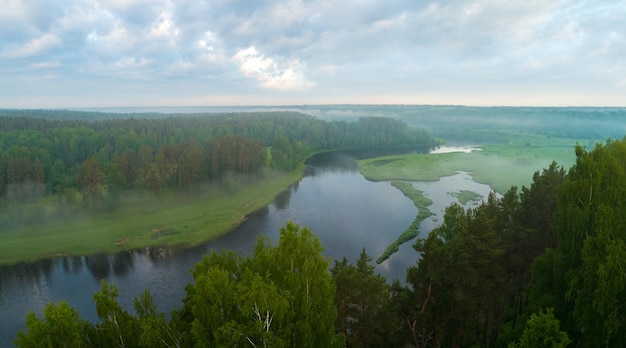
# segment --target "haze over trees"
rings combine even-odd
[[[69,214],[66,210],[84,206],[93,211],[112,210],[123,191],[138,190],[159,194],[163,192],[199,190],[208,183],[227,187],[243,177],[262,178],[266,168],[290,172],[312,153],[322,150],[404,147],[426,150],[437,144],[426,131],[410,128],[401,121],[384,118],[365,118],[350,123],[343,121],[329,122],[294,112],[231,114],[200,114],[188,115],[133,114],[131,118],[121,118],[124,114],[113,114],[65,111],[42,111],[0,110],[0,212],[0,225],[25,223],[48,217]],[[44,198],[55,200],[55,212],[34,204]]]
[[[188,285],[182,306],[168,316],[159,312],[148,290],[134,300],[134,313],[121,308],[116,285],[104,283],[94,298],[99,323],[87,322],[65,302],[48,303],[41,318],[29,312],[25,331],[19,333],[15,343],[18,347],[45,346],[181,346],[245,346],[450,347],[625,346],[626,342],[625,219],[626,137],[587,149],[581,145],[575,148],[576,162],[569,172],[555,163],[534,174],[530,187],[511,187],[503,196],[490,195],[483,204],[467,209],[455,204],[446,209],[443,224],[413,245],[421,259],[407,270],[405,285],[397,281],[390,284],[374,272],[371,258],[364,249],[358,260],[328,260],[322,256],[322,246],[311,230],[287,223],[276,246],[260,239],[250,258],[228,252],[208,254],[192,271],[194,282]],[[53,199],[70,208],[84,206],[93,213],[115,208],[113,203],[126,191],[138,190],[155,194],[200,190],[207,181],[226,188],[240,177],[264,177],[268,170],[289,171],[299,166],[303,158],[316,151],[332,149],[433,146],[437,142],[425,131],[414,131],[401,121],[370,117],[353,123],[321,121],[301,114],[281,113],[200,116],[117,119],[113,114],[96,121],[61,120],[63,111],[51,119],[31,118],[18,114],[0,118],[0,192],[2,196],[0,223],[4,227],[39,215],[24,208],[33,203]]]
[[[148,292],[136,299],[136,315],[122,311],[115,301],[116,287],[103,283],[102,291],[94,297],[102,323],[93,324],[82,321],[77,313],[63,302],[47,306],[41,319],[30,313],[27,318],[27,331],[19,334],[16,343],[19,347],[47,343],[56,346],[60,337],[77,345],[104,342],[137,346],[249,346],[329,346],[337,344],[352,347],[414,346],[419,347],[564,347],[570,344],[583,347],[620,346],[626,343],[623,305],[626,298],[624,239],[624,188],[626,140],[612,140],[589,151],[576,148],[577,163],[567,173],[555,163],[534,175],[532,185],[519,191],[513,186],[503,197],[490,196],[482,205],[466,210],[455,203],[447,208],[443,224],[413,246],[421,256],[416,265],[407,270],[407,285],[395,282],[390,285],[380,276],[374,274],[371,259],[364,250],[354,265],[345,259],[338,261],[329,270],[329,261],[321,256],[322,247],[310,230],[289,223],[282,229],[277,247],[260,239],[252,257],[243,258],[231,252],[213,253],[198,263],[193,271],[194,283],[188,285],[183,307],[173,312],[170,321],[155,311]]]

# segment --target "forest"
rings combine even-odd
[[[283,112],[208,114],[121,114],[67,111],[25,110],[0,110],[0,226],[9,227],[39,220],[75,214],[76,209],[98,212],[115,209],[123,192],[135,190],[157,194],[165,192],[198,191],[209,183],[227,188],[237,185],[237,179],[244,177],[262,179],[268,169],[288,172],[294,170],[307,157],[316,152],[342,149],[409,148],[418,151],[425,151],[437,145],[435,139],[425,131],[408,127],[403,121],[378,117],[363,118],[356,122],[334,121],[323,121],[307,115],[291,112]],[[53,201],[55,206],[36,204],[43,200]]]
[[[321,256],[322,244],[308,228],[289,223],[281,229],[280,239],[275,246],[260,238],[252,255],[245,258],[232,252],[213,253],[204,257],[192,270],[194,282],[187,286],[183,306],[167,316],[158,312],[148,290],[135,299],[135,313],[124,311],[116,300],[118,289],[104,281],[94,300],[100,322],[92,323],[82,320],[78,312],[63,301],[47,305],[41,318],[31,312],[27,317],[27,330],[19,333],[15,343],[19,347],[69,345],[74,346],[173,347],[258,346],[285,347],[385,347],[567,347],[625,346],[626,342],[626,283],[625,270],[626,192],[626,139],[608,141],[589,150],[576,146],[576,163],[567,171],[556,163],[535,173],[529,187],[513,187],[500,197],[492,195],[478,207],[466,209],[455,203],[446,209],[443,224],[412,246],[422,256],[406,273],[406,285],[396,281],[389,285],[382,276],[376,274],[365,249],[354,263],[346,259],[332,261]]]

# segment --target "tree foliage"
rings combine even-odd
[[[626,254],[624,247],[626,236],[626,204],[623,198],[626,194],[626,142],[609,140],[605,145],[599,144],[590,152],[578,145],[576,149],[576,163],[569,171],[567,180],[556,197],[557,207],[555,219],[556,247],[537,259],[533,267],[533,301],[538,308],[554,307],[554,312],[577,345],[594,346],[601,342],[608,346],[626,345],[626,278],[623,273],[626,268]]]
[[[566,332],[560,331],[559,322],[554,316],[552,309],[548,309],[545,313],[541,310],[538,314],[532,314],[526,325],[526,327],[517,345],[513,344],[509,345],[510,348],[566,348],[571,342]]]
[[[321,255],[322,249],[320,241],[308,230],[290,222],[281,229],[278,245],[273,246],[265,239],[259,239],[252,257],[244,258],[232,253],[212,254],[204,257],[196,266],[193,272],[195,284],[188,286],[184,306],[181,310],[190,327],[193,340],[197,346],[223,346],[314,347],[330,347],[334,342],[334,324],[336,312],[333,302],[335,285],[328,271],[328,260]]]
[[[372,260],[363,250],[355,265],[349,263],[345,257],[340,261],[336,261],[331,271],[332,275],[337,287],[335,295],[335,306],[338,312],[335,328],[337,332],[345,336],[347,347],[394,347],[396,342],[389,336],[396,324],[391,306],[391,293],[384,277],[374,274],[374,267],[370,264]]]
[[[77,310],[70,307],[66,301],[62,301],[57,303],[52,302],[46,305],[43,312],[43,319],[39,319],[31,310],[26,317],[26,332],[19,332],[14,344],[18,347],[86,347],[88,346],[87,334],[88,324],[81,319]]]
[[[625,140],[599,144],[591,151],[576,147],[577,162],[567,173],[555,163],[534,175],[531,187],[512,188],[502,196],[491,194],[481,205],[467,210],[455,203],[446,209],[442,225],[415,243],[414,248],[420,255],[416,265],[407,270],[406,286],[395,280],[390,286],[380,275],[375,275],[370,257],[363,251],[354,265],[344,258],[329,269],[329,260],[323,257],[321,244],[308,228],[289,223],[281,229],[279,242],[275,246],[265,239],[259,240],[251,256],[245,257],[227,251],[206,255],[192,270],[194,282],[187,286],[182,308],[173,312],[169,321],[158,311],[148,291],[135,300],[135,315],[128,313],[117,302],[117,287],[104,283],[94,299],[100,322],[94,325],[81,320],[76,311],[63,302],[46,306],[42,320],[29,312],[26,332],[19,332],[16,346],[64,346],[57,338],[76,346],[155,346],[204,347],[227,346],[315,347],[343,346],[486,347],[564,347],[571,343],[583,347],[626,345],[626,241],[626,161],[626,144]]]
[[[422,255],[417,265],[407,270],[407,282],[411,287],[405,290],[400,290],[397,299],[403,303],[404,310],[400,313],[406,320],[406,340],[416,346],[456,346],[460,344],[487,347],[493,347],[516,336],[521,327],[516,324],[524,313],[530,279],[530,266],[535,258],[555,242],[552,224],[552,216],[556,206],[554,196],[565,177],[565,172],[554,163],[548,168],[535,174],[530,188],[523,187],[520,195],[514,186],[500,198],[493,193],[478,207],[466,210],[458,204],[453,204],[446,209],[442,225],[429,233],[427,238],[417,241],[413,247]],[[536,210],[533,204],[537,201],[542,201]],[[503,331],[508,333],[500,338]]]
[[[334,323],[337,315],[334,303],[335,284],[328,270],[329,260],[322,256],[323,249],[318,239],[308,230],[290,222],[281,229],[278,244],[274,246],[264,239],[260,239],[252,257],[242,257],[231,252],[213,253],[204,257],[192,271],[194,283],[188,285],[183,307],[173,312],[170,322],[158,311],[151,295],[147,290],[134,300],[135,315],[123,309],[117,300],[119,290],[115,284],[102,283],[101,291],[93,295],[99,322],[94,324],[83,321],[77,311],[64,302],[48,304],[44,311],[44,319],[38,319],[32,312],[27,315],[27,332],[20,332],[15,342],[18,347],[78,347],[82,346],[119,347],[198,347],[234,346],[281,347],[329,347],[342,343],[334,332]]]
[[[325,150],[402,147],[425,150],[434,146],[436,142],[427,132],[410,128],[403,122],[387,118],[364,118],[352,123],[323,121],[307,115],[293,112],[270,112],[227,114],[118,114],[39,110],[0,110],[0,225],[23,224],[42,219],[43,213],[35,201],[48,199],[60,201],[56,212],[47,211],[47,216],[63,216],[65,208],[78,208],[86,206],[93,211],[115,208],[121,193],[127,190],[141,190],[157,193],[169,191],[198,191],[208,183],[221,185],[228,190],[232,188],[234,178],[262,177],[266,166],[279,170],[291,171],[312,153]]]

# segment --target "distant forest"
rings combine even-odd
[[[374,274],[371,259],[364,250],[356,263],[337,259],[332,267],[322,255],[320,242],[308,229],[289,223],[281,231],[277,246],[260,239],[251,257],[243,257],[232,252],[210,253],[192,269],[194,281],[187,286],[182,306],[168,317],[158,312],[148,290],[134,300],[135,314],[122,309],[117,300],[118,288],[103,282],[101,291],[93,296],[100,322],[92,323],[82,320],[78,312],[64,301],[47,305],[41,318],[31,312],[27,317],[27,330],[18,334],[17,347],[69,345],[73,346],[178,347],[504,347],[514,348],[626,346],[626,188],[626,139],[599,144],[591,152],[576,146],[576,164],[567,172],[555,163],[535,174],[530,187],[512,188],[501,198],[491,194],[482,205],[467,210],[456,203],[447,208],[442,225],[414,244],[414,248],[421,256],[416,265],[407,269],[406,286],[397,281],[389,285],[382,276]]]
[[[335,121],[324,121],[311,116],[293,112],[206,114],[125,114],[72,111],[24,110],[0,110],[0,221],[0,225],[14,219],[1,211],[9,206],[45,197],[56,197],[60,206],[85,206],[93,210],[112,209],[120,192],[127,190],[145,190],[155,193],[174,190],[197,190],[204,184],[210,183],[226,185],[241,176],[262,177],[265,169],[291,171],[308,156],[319,151],[346,149],[366,149],[400,147],[426,151],[437,143],[427,131],[408,127],[403,121],[378,117],[362,118],[355,122]],[[35,214],[21,218],[26,221],[36,218]]]
[[[483,143],[504,142],[507,138],[501,134],[493,134],[494,129],[500,133],[504,130],[537,134],[542,134],[546,136],[603,141],[608,138],[621,139],[626,133],[626,108],[612,107],[490,107],[427,105],[328,105],[324,106],[294,106],[290,108],[328,120],[353,120],[365,116],[383,116],[399,119],[411,126],[417,126],[425,128],[433,135],[450,141]]]

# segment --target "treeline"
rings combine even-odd
[[[63,203],[86,202],[93,207],[111,207],[118,193],[127,190],[142,189],[156,193],[169,190],[196,190],[204,183],[225,183],[230,176],[261,176],[265,167],[288,171],[293,169],[314,151],[345,149],[403,147],[425,150],[435,145],[434,140],[427,132],[410,128],[401,121],[383,118],[363,118],[356,122],[327,122],[302,114],[291,112],[228,114],[203,114],[185,115],[141,114],[142,118],[120,118],[125,115],[62,111],[18,111],[3,110],[0,119],[0,195],[5,206],[55,194]],[[72,115],[83,119],[71,119]]]
[[[418,125],[427,129],[437,137],[452,141],[476,143],[506,143],[511,137],[499,133],[503,131],[513,133],[543,134],[549,137],[563,137],[584,140],[591,140],[592,144],[607,137],[620,138],[626,133],[626,108],[620,107],[485,107],[442,105],[329,105],[325,106],[302,106],[298,108],[301,112],[308,113],[327,119],[353,119],[362,115],[384,115],[402,120],[411,125]]]
[[[576,147],[577,162],[567,173],[555,163],[534,175],[531,186],[520,191],[513,187],[502,197],[490,196],[482,205],[466,210],[456,203],[447,208],[443,224],[413,246],[421,256],[416,265],[407,269],[406,286],[396,280],[390,286],[381,275],[375,275],[370,257],[363,251],[355,264],[337,260],[328,272],[329,261],[323,258],[319,241],[309,230],[290,223],[282,229],[277,247],[260,239],[252,256],[244,258],[231,252],[213,253],[198,263],[193,271],[194,283],[187,286],[182,308],[173,312],[169,321],[158,311],[147,291],[135,301],[135,315],[123,310],[116,301],[117,289],[107,284],[94,297],[100,322],[96,324],[86,322],[64,302],[48,304],[41,319],[30,313],[27,317],[27,330],[18,334],[17,347],[73,345],[170,347],[259,346],[286,347],[409,347],[564,347],[570,345],[577,347],[621,347],[626,345],[626,191],[626,138],[621,141],[609,141],[589,152]]]

